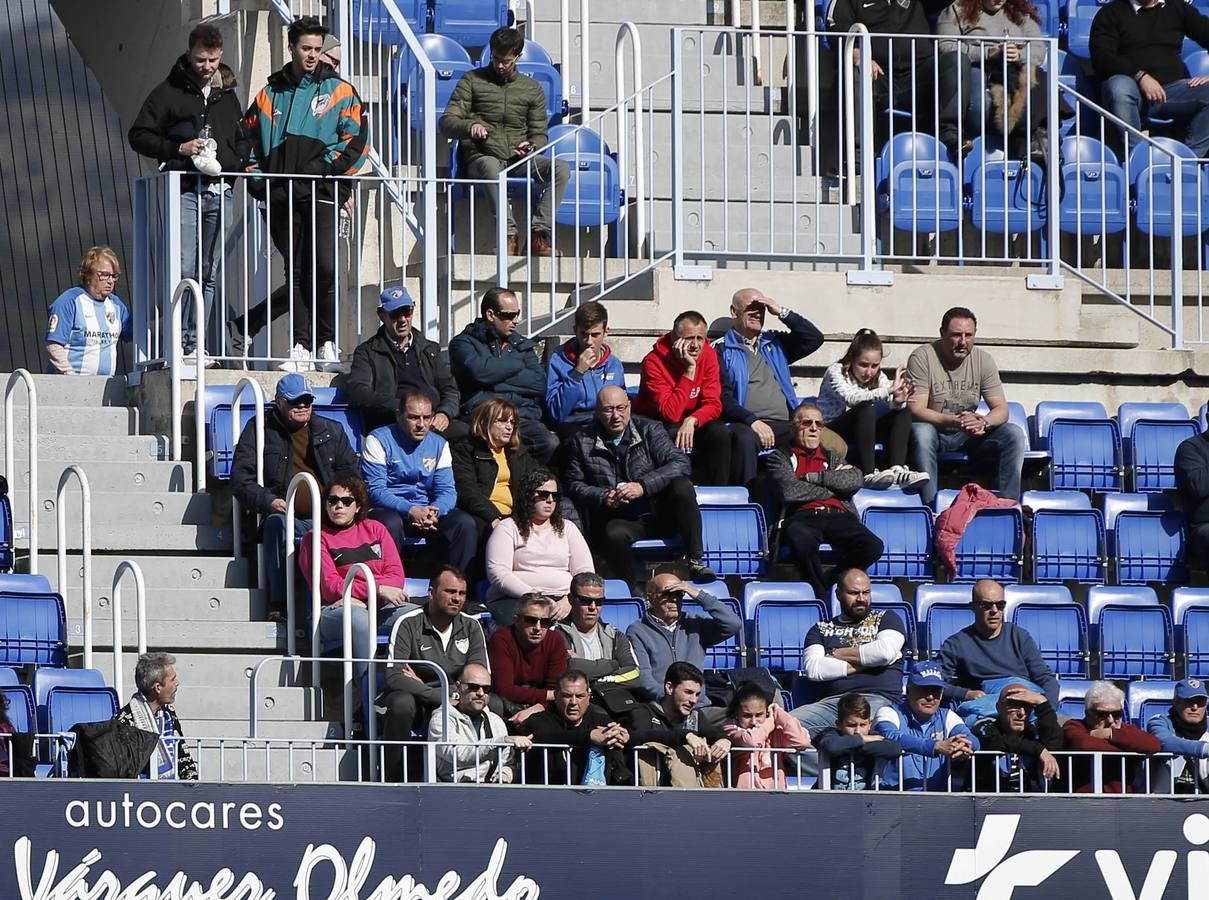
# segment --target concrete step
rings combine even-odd
[[[93,463],[115,461],[143,461],[166,460],[169,456],[167,436],[122,434],[114,435],[101,435],[82,433],[78,431],[72,433],[42,433],[36,443],[40,464],[63,461],[64,465],[72,463]],[[28,453],[28,441],[24,433],[19,432],[14,444],[17,460],[25,460]],[[0,434],[0,455],[4,450],[4,439]]]
[[[192,620],[186,626],[179,620],[154,617],[149,609],[147,647],[171,647],[179,650],[260,652],[264,655],[280,655],[285,653],[285,626],[274,622],[218,621]],[[93,630],[94,638],[94,653],[105,651],[112,647],[111,623],[108,609],[102,614],[94,610]],[[75,648],[82,648],[83,626],[78,607],[68,606],[68,646]],[[133,626],[123,616],[123,645],[132,652],[136,646],[136,637]]]
[[[119,493],[129,496],[140,496],[144,494],[193,491],[193,466],[191,462],[177,462],[149,459],[140,461],[121,461],[107,460],[99,465],[89,460],[79,463],[84,468],[94,495],[105,493]],[[70,462],[43,462],[39,459],[39,491],[42,496],[53,498],[62,472]],[[28,485],[28,465],[22,448],[15,461],[21,475],[19,483],[22,487]]]
[[[127,403],[127,387],[125,378],[121,376],[108,377],[102,376],[65,376],[34,373],[33,378],[40,408],[44,406],[73,406],[86,407],[111,406],[125,407]],[[25,403],[25,392],[23,387],[14,387],[16,409],[24,408]],[[9,373],[0,373],[0,380],[7,384]]]
[[[134,492],[102,492],[92,486],[90,470],[84,468],[89,477],[95,545],[98,529],[121,532],[133,522],[169,526],[209,526],[211,522],[211,495],[206,493]],[[56,503],[54,496],[44,497],[41,503],[40,527],[52,534],[55,527]],[[79,511],[79,492],[72,487],[65,496],[69,519]]]
[[[841,204],[773,203],[770,223],[769,204],[749,205],[737,198],[728,203],[721,201],[697,201],[685,204],[685,248],[689,256],[707,257],[714,252],[726,253],[826,255],[857,254],[860,248],[854,219],[857,214],[853,208]],[[652,205],[656,234],[669,234],[672,226],[673,208],[671,201],[655,200]],[[835,265],[824,263],[818,271],[836,271]],[[776,265],[790,266],[788,262],[776,261]]]
[[[158,620],[173,621],[182,627],[190,627],[194,622],[221,623],[265,622],[267,603],[265,590],[250,588],[215,588],[201,586],[169,589],[163,588],[148,588],[147,602],[148,614]],[[98,580],[94,585],[93,615],[98,621],[103,618],[108,622],[112,595],[111,581],[102,582]],[[123,619],[128,640],[136,617],[133,580],[128,578],[122,585]],[[69,586],[66,598],[68,612],[80,616],[82,589],[78,579]]]
[[[592,24],[617,23],[632,21],[641,27],[645,25],[663,25],[667,31],[672,26],[700,24],[706,23],[711,6],[717,4],[720,0],[671,0],[655,3],[645,0],[614,0],[607,4],[594,4],[590,10]],[[558,24],[558,8],[536,5],[537,21],[543,25]],[[571,28],[573,37],[578,31],[578,4],[571,3]],[[527,10],[525,4],[519,4],[517,12],[523,23]],[[557,36],[553,44],[543,45],[552,54],[558,51]],[[725,13],[725,3],[718,8],[720,12]]]
[[[125,551],[128,556],[150,548],[160,551],[198,551],[209,552],[230,551],[232,546],[231,528],[163,523],[147,520],[127,520],[123,515],[103,516],[94,503],[91,540],[93,551]],[[81,546],[80,516],[78,501],[69,501],[66,544],[69,550],[79,550]],[[40,518],[39,544],[56,546],[56,528],[53,513],[48,517],[45,512]],[[23,527],[22,510],[13,510],[17,521]]]
[[[131,549],[112,553],[94,553],[92,557],[94,588],[99,593],[109,591],[116,568],[125,559],[135,559],[142,570],[149,595],[159,590],[170,589],[217,590],[223,588],[236,589],[247,588],[255,576],[255,561],[231,558],[229,545],[225,548],[227,555],[193,555],[181,553],[149,553]],[[56,581],[57,557],[53,549],[44,550],[39,553],[39,571],[49,577],[53,585]],[[78,553],[68,553],[69,590],[74,589],[82,575],[82,556]],[[53,545],[53,531],[46,539]]]
[[[40,401],[38,413],[40,435],[77,434],[96,435],[118,435],[125,436],[139,433],[137,408],[113,406],[81,406],[45,405]]]
[[[339,723],[329,723],[326,719],[312,720],[275,721],[271,719],[262,721],[257,718],[257,739],[277,739],[280,743],[274,744],[274,756],[281,752],[281,759],[285,759],[284,740],[294,739],[299,742],[295,754],[306,759],[312,747],[331,747],[328,741],[339,740],[343,730]],[[249,733],[245,702],[243,718],[189,718],[177,703],[177,710],[181,717],[183,729],[189,737],[226,738],[244,738]],[[251,741],[233,741],[231,747],[247,745],[249,749],[249,761],[253,758]],[[263,760],[263,749],[260,755]]]
[[[257,681],[258,695],[268,694],[279,688],[306,688],[310,678],[310,665],[281,658],[284,653],[275,651],[257,652],[238,650],[223,653],[194,650],[176,651],[174,638],[165,644],[158,645],[149,644],[149,649],[170,652],[177,658],[176,668],[181,685],[181,701],[191,694],[219,687],[239,689],[247,696],[251,673],[263,661]],[[98,652],[94,651],[94,667],[101,671],[109,685],[113,683],[113,665],[111,652]],[[136,659],[133,653],[127,652],[124,656],[126,687],[133,692],[133,675]],[[81,651],[73,650],[71,654],[71,666],[81,666]],[[246,702],[241,709],[246,715]]]

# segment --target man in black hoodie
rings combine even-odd
[[[221,62],[224,47],[221,33],[213,25],[199,24],[190,32],[187,52],[178,59],[164,80],[149,94],[128,133],[129,144],[138,154],[157,160],[161,171],[181,171],[185,174],[181,181],[181,278],[194,278],[202,285],[208,349],[219,345],[212,326],[225,227],[232,221],[232,182],[202,173],[194,159],[209,159],[207,141],[214,141],[214,163],[225,173],[241,171],[249,151],[233,72]],[[191,295],[185,295],[182,310],[182,345],[187,354],[195,348],[197,341]],[[201,162],[212,171],[214,165]]]

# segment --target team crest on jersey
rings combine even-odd
[[[422,468],[426,474],[431,474],[435,469],[437,461],[436,457],[422,457]]]
[[[116,310],[108,309],[110,310],[106,310],[105,316],[106,320],[111,326],[116,324],[117,320],[117,315]]]
[[[313,116],[317,118],[321,116],[327,110],[330,105],[332,97],[331,93],[317,94],[312,100],[310,105]]]
[[[468,652],[470,643],[468,638],[459,638],[455,640],[454,645],[458,652],[464,654]]]
[[[58,322],[58,315],[52,314],[49,319],[48,324],[48,331],[54,332],[57,328]]]

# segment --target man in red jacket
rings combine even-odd
[[[488,654],[494,690],[500,699],[503,713],[511,724],[519,725],[531,716],[544,710],[547,703],[553,700],[558,680],[568,668],[569,656],[562,634],[553,631],[553,602],[539,594],[525,594],[517,608],[513,626],[497,630],[488,641]]]
[[[1101,754],[1125,751],[1132,754],[1152,754],[1160,751],[1161,746],[1158,738],[1144,730],[1123,722],[1125,694],[1109,681],[1095,681],[1085,695],[1085,715],[1083,720],[1070,719],[1064,724],[1063,731],[1067,751],[1093,751]],[[1102,793],[1132,793],[1136,772],[1142,760],[1135,756],[1101,755]],[[1089,756],[1073,756],[1070,765],[1070,782],[1075,792],[1094,793],[1093,758]]]
[[[634,413],[663,422],[678,448],[692,455],[694,482],[699,484],[722,485],[729,483],[732,439],[730,430],[720,418],[722,409],[720,371],[716,352],[707,340],[707,322],[701,313],[691,310],[681,313],[675,320],[671,332],[662,336],[643,360],[641,368],[641,386],[634,404]]]

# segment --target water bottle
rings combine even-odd
[[[582,781],[583,785],[598,786],[606,786],[605,767],[605,753],[598,747],[594,746],[590,748],[584,776]]]
[[[352,218],[347,210],[341,207],[339,211],[338,226],[337,231],[339,239],[349,239],[352,234]]]

